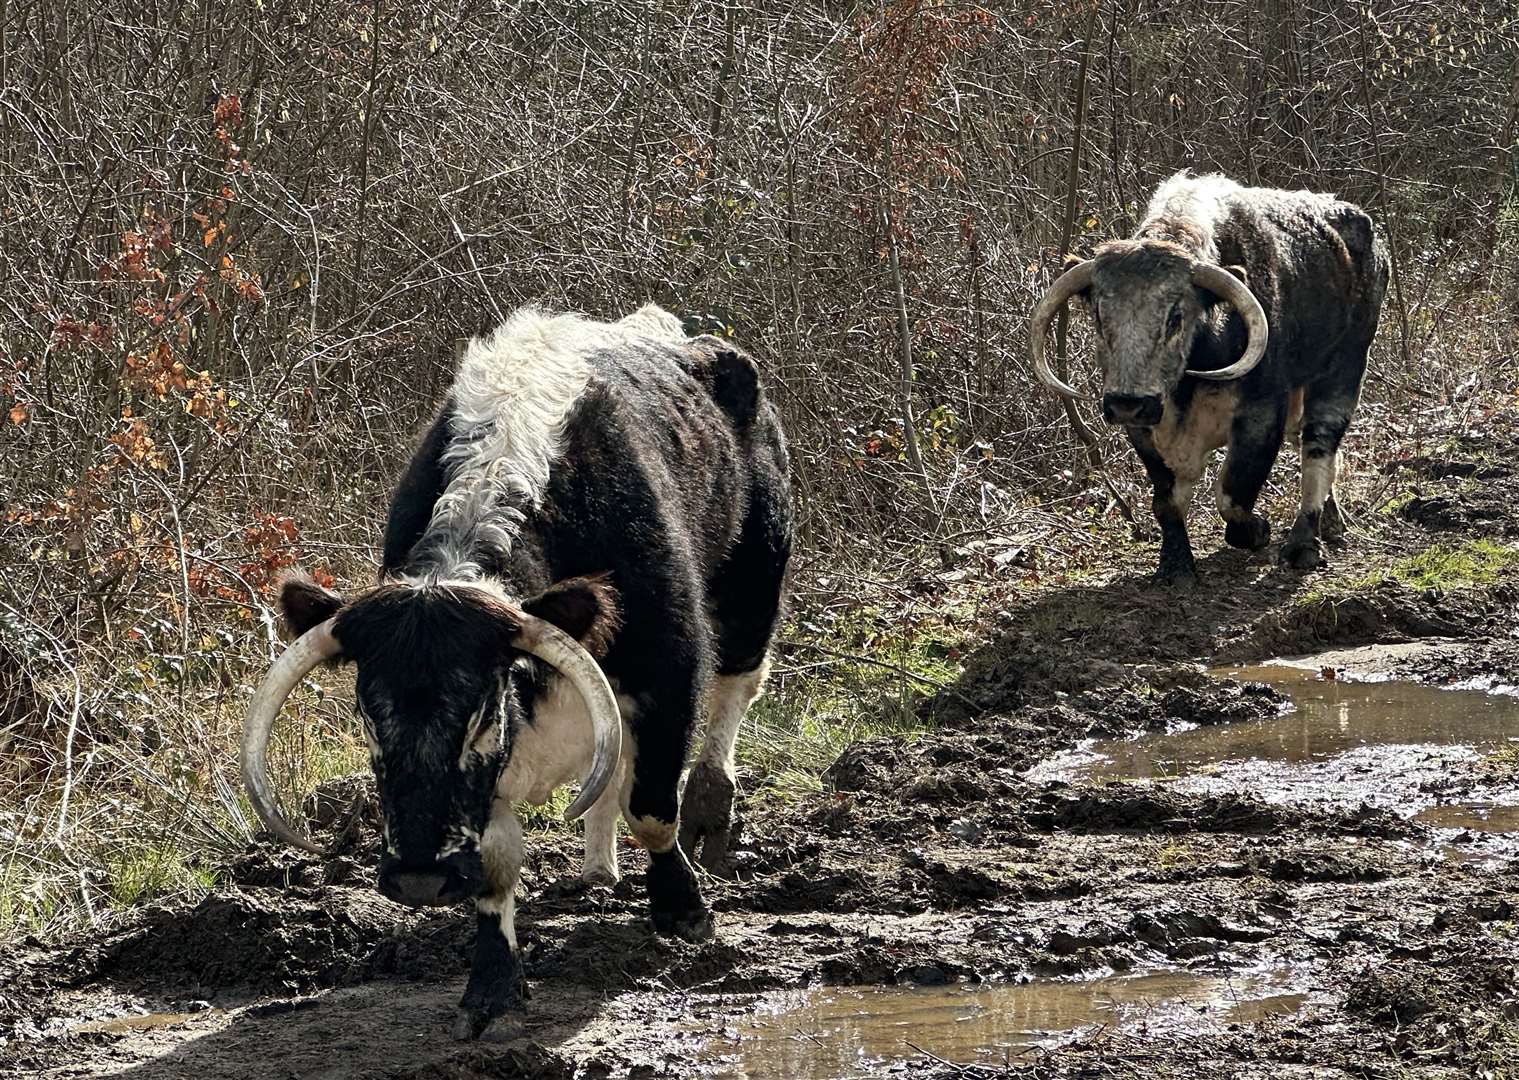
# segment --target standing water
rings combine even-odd
[[[1457,763],[1467,766],[1488,755],[1519,749],[1519,696],[1442,688],[1402,681],[1361,682],[1322,677],[1317,667],[1267,664],[1214,670],[1215,676],[1265,683],[1287,694],[1292,705],[1275,718],[1189,728],[1160,735],[1096,741],[1043,763],[1029,774],[1032,779],[1097,780],[1146,780],[1209,793],[1246,792],[1272,802],[1317,802],[1372,806],[1411,816],[1439,828],[1492,832],[1519,830],[1519,790],[1485,793],[1488,797],[1445,802],[1436,794],[1446,787]]]
[[[886,1073],[894,1063],[929,1055],[956,1064],[998,1064],[1034,1049],[1102,1028],[1157,1034],[1182,1029],[1197,1031],[1203,1025],[1248,1024],[1298,1009],[1308,996],[1272,972],[1227,977],[1173,972],[1078,981],[1043,979],[1015,985],[921,988],[895,987],[825,988],[763,1002],[752,1019],[706,1048],[718,1061],[710,1075],[731,1080],[785,1080],[805,1076],[852,1080]]]

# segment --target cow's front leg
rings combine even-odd
[[[1279,454],[1287,419],[1286,401],[1266,400],[1240,409],[1231,425],[1229,449],[1225,464],[1219,475],[1218,508],[1226,524],[1225,539],[1231,546],[1252,551],[1263,549],[1270,542],[1271,528],[1266,518],[1255,512],[1255,505]]]
[[[493,815],[482,838],[481,851],[488,889],[477,901],[477,938],[469,979],[453,1029],[455,1039],[476,1040],[494,1020],[508,1014],[523,1014],[526,1010],[527,989],[518,951],[514,922],[515,893],[523,857],[521,826],[510,803],[498,797],[493,805]]]
[[[1186,526],[1186,517],[1198,477],[1184,478],[1172,471],[1155,447],[1150,428],[1127,428],[1127,432],[1152,483],[1152,509],[1161,530],[1161,543],[1159,563],[1155,576],[1156,583],[1183,588],[1196,584],[1196,566]]]
[[[1306,405],[1302,437],[1301,468],[1301,504],[1299,513],[1281,548],[1280,562],[1297,569],[1313,569],[1323,562],[1323,552],[1320,537],[1334,538],[1343,533],[1344,527],[1339,509],[1333,498],[1333,487],[1337,476],[1338,452],[1356,402],[1347,395],[1310,398]]]

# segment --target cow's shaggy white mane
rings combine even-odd
[[[1319,213],[1329,211],[1338,201],[1336,195],[1302,190],[1288,192],[1257,188],[1248,188],[1221,174],[1194,175],[1187,169],[1170,176],[1156,189],[1147,207],[1145,218],[1136,235],[1145,235],[1158,227],[1164,234],[1166,222],[1185,222],[1198,242],[1197,255],[1207,261],[1219,261],[1217,232],[1238,206],[1242,195],[1247,194],[1250,206],[1300,206],[1307,202]]]
[[[559,455],[565,422],[591,379],[590,354],[635,338],[678,341],[685,337],[679,318],[650,303],[613,324],[570,313],[550,313],[531,306],[517,310],[492,332],[470,340],[453,383],[449,446],[442,455],[447,486],[435,506],[427,529],[412,551],[413,562],[427,568],[416,577],[432,580],[476,581],[481,578],[480,555],[508,553],[528,516],[537,508]]]
[[[1153,194],[1147,208],[1145,220],[1140,227],[1140,234],[1152,223],[1162,218],[1187,221],[1198,231],[1203,246],[1199,254],[1211,261],[1217,260],[1217,249],[1214,240],[1214,227],[1228,214],[1227,201],[1242,188],[1238,183],[1220,174],[1197,176],[1184,169],[1164,181]]]

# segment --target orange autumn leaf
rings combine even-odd
[[[23,403],[18,402],[10,410],[8,416],[10,422],[14,425],[20,426],[28,419],[30,414],[27,406]]]

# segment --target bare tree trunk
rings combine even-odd
[[[1072,142],[1067,169],[1065,202],[1057,264],[1069,253],[1075,225],[1087,99],[1086,84],[1100,0],[1092,0],[1083,33],[1083,45],[1077,73]],[[1080,416],[1072,399],[1061,396],[1061,403],[1072,430],[1085,449],[1088,465],[1092,472],[1099,476],[1125,518],[1131,522],[1135,520],[1131,507],[1107,475],[1097,437]],[[1068,381],[1067,346],[1068,310],[1063,306],[1058,316],[1056,362],[1061,379]]]
[[[1384,219],[1387,223],[1387,242],[1391,264],[1391,276],[1398,310],[1400,330],[1400,355],[1405,375],[1411,373],[1410,335],[1407,305],[1404,294],[1393,210],[1387,199],[1385,168],[1379,125],[1374,112],[1371,84],[1371,57],[1366,22],[1369,14],[1361,21],[1360,32],[1362,57],[1361,85],[1367,121],[1372,135],[1379,200]]]
[[[354,272],[355,288],[359,287],[363,277],[365,250],[365,230],[369,198],[369,184],[370,144],[374,122],[374,106],[382,47],[380,16],[382,0],[373,0],[371,8],[371,53],[362,124],[359,169],[359,202],[356,227]]]
[[[1068,159],[1065,199],[1061,233],[1057,253],[1057,265],[1069,253],[1076,219],[1081,156],[1085,126],[1087,74],[1091,56],[1091,46],[1100,0],[1092,0],[1083,33],[1083,43],[1076,79],[1072,143]],[[1071,400],[1062,396],[1060,400],[1072,430],[1086,448],[1089,462],[1094,469],[1101,469],[1102,461],[1096,437],[1080,416]],[[1057,321],[1057,369],[1061,378],[1068,381],[1067,344],[1068,313],[1063,307]]]
[[[909,464],[922,480],[925,492],[932,502],[931,487],[919,446],[912,400],[915,378],[910,326],[904,278],[901,270],[896,220],[891,203],[894,186],[894,129],[899,114],[907,70],[904,64],[899,74],[892,104],[885,117],[882,144],[881,222],[887,239],[889,268],[892,282],[898,330],[900,399],[904,431],[904,444]],[[887,22],[883,5],[881,16],[883,28]]]
[[[362,121],[359,169],[359,201],[355,234],[355,248],[353,282],[353,292],[355,307],[363,286],[367,218],[369,199],[370,142],[375,121],[374,107],[382,47],[381,24],[380,18],[382,0],[372,0],[371,11],[370,45],[371,55]],[[352,387],[354,380],[352,350],[345,350],[342,361],[343,383]]]

